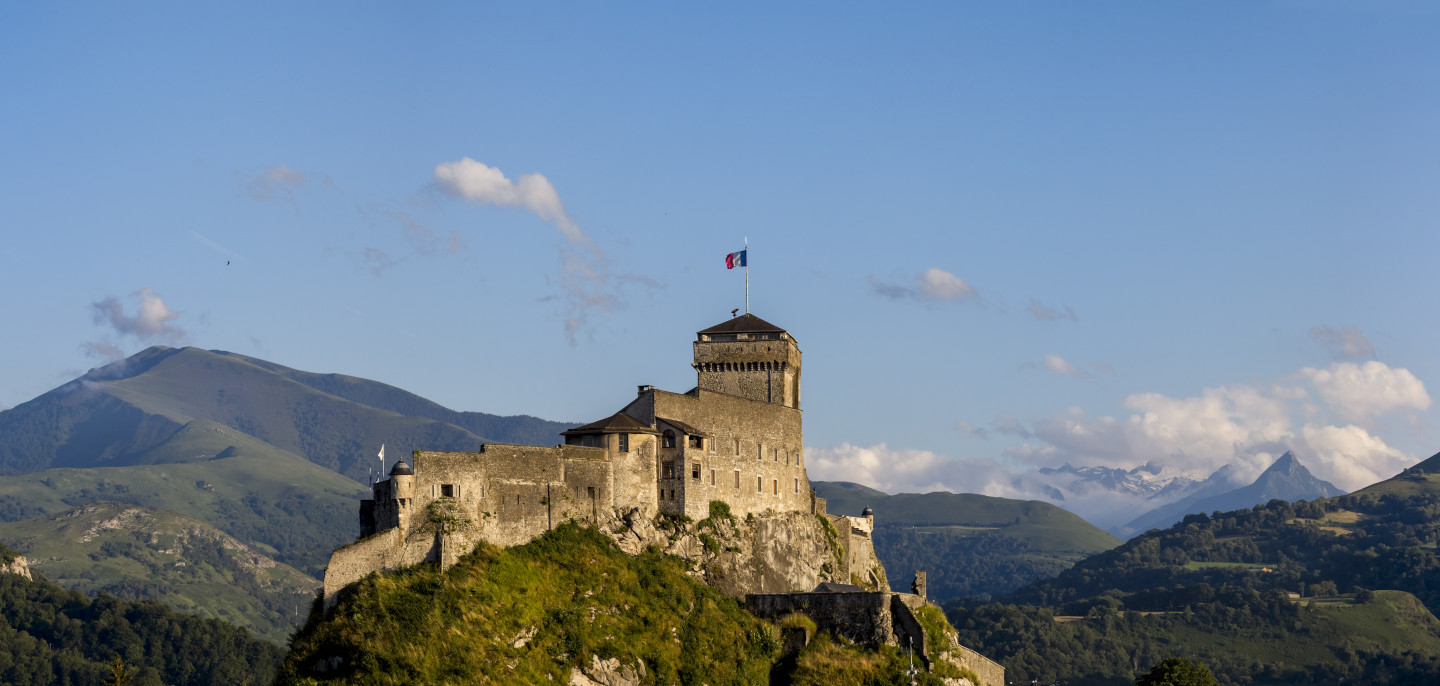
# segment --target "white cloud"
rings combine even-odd
[[[1042,363],[1045,369],[1059,374],[1071,376],[1078,378],[1084,378],[1088,375],[1058,355],[1052,354],[1048,354],[1044,356]]]
[[[513,182],[498,169],[465,157],[458,161],[437,164],[432,175],[434,185],[443,192],[482,205],[517,207],[528,209],[556,227],[571,244],[599,253],[590,238],[571,220],[555,188],[546,177],[538,173],[524,174]]]
[[[1045,496],[1048,489],[1050,497],[1061,495],[1030,475],[1017,475],[991,459],[951,458],[927,450],[891,449],[884,443],[866,447],[846,443],[833,447],[806,447],[807,474],[813,480],[854,482],[890,493],[943,491],[977,493],[999,497],[1031,499]]]
[[[1303,368],[1299,375],[1309,380],[1322,400],[1337,408],[1345,418],[1354,421],[1364,421],[1376,416],[1407,410],[1425,411],[1430,407],[1431,400],[1423,384],[1406,369],[1393,369],[1378,361],[1369,361],[1362,365],[1349,362],[1334,363],[1328,369]]]
[[[976,292],[968,283],[951,273],[938,268],[933,267],[926,270],[919,279],[919,291],[927,297],[939,300],[957,300],[977,296]]]
[[[872,276],[869,280],[873,289],[877,294],[892,299],[902,299],[906,298],[936,302],[943,301],[956,301],[979,297],[978,292],[968,283],[952,273],[932,266],[913,279],[913,285],[881,281]]]
[[[1430,401],[1422,383],[1406,369],[1392,369],[1377,361],[1364,364],[1338,363],[1326,370],[1304,369],[1293,378],[1310,384],[1279,383],[1266,387],[1241,385],[1206,388],[1197,396],[1175,398],[1156,393],[1136,393],[1123,400],[1128,415],[1091,417],[1075,409],[1033,422],[1033,439],[1004,451],[1009,459],[1036,466],[1086,465],[1130,469],[1147,463],[1200,478],[1227,464],[1233,465],[1237,479],[1251,480],[1288,449],[1319,477],[1350,491],[1390,475],[1413,460],[1351,420],[1428,409]]]
[[[1337,329],[1329,326],[1317,326],[1310,329],[1310,337],[1324,345],[1333,357],[1342,360],[1353,360],[1376,357],[1374,346],[1356,327],[1344,326]]]
[[[307,182],[306,174],[282,164],[267,168],[263,173],[245,180],[242,185],[247,196],[261,202],[270,202],[276,200],[282,200],[293,205],[294,201],[294,191],[303,187]]]
[[[181,313],[169,308],[164,301],[152,288],[147,287],[131,296],[132,301],[139,300],[135,315],[126,315],[122,301],[112,295],[92,304],[94,321],[98,324],[107,324],[119,335],[133,337],[143,342],[168,342],[177,343],[186,339],[186,333],[175,324]]]
[[[135,305],[134,314],[126,314],[124,302],[112,295],[91,304],[93,321],[97,324],[108,326],[115,335],[144,343],[184,344],[188,337],[187,331],[178,326],[177,321],[181,313],[171,309],[152,288],[147,287],[129,297]],[[126,356],[120,346],[106,336],[98,340],[82,344],[82,348],[88,356],[113,362]]]
[[[466,157],[458,161],[438,164],[432,172],[432,185],[443,193],[477,204],[524,208],[534,213],[557,228],[566,241],[559,249],[560,272],[555,282],[563,292],[567,311],[563,318],[566,336],[573,346],[586,330],[589,317],[593,314],[607,315],[624,305],[620,292],[627,286],[639,285],[644,288],[658,288],[657,282],[646,277],[614,272],[604,255],[591,239],[569,216],[556,190],[549,180],[537,173],[522,175],[512,182],[498,169]],[[458,236],[451,236],[452,245],[458,245]]]

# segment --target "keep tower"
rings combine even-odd
[[[751,314],[747,313],[699,332],[694,345],[694,367],[697,372],[699,389],[800,409],[801,352],[796,342],[788,332]]]

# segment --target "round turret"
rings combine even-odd
[[[391,476],[413,476],[414,472],[408,464],[402,460],[396,462],[388,474]]]

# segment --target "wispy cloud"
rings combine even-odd
[[[307,179],[303,172],[293,169],[283,164],[268,167],[263,173],[242,179],[242,191],[250,198],[260,202],[282,201],[294,206],[294,192],[305,186]]]
[[[465,252],[465,244],[459,232],[453,230],[447,235],[434,230],[408,213],[365,204],[357,209],[363,217],[378,215],[399,228],[399,233],[405,247],[399,250],[370,246],[352,255],[377,276],[381,276],[390,269],[415,257],[430,257],[444,255],[458,255]]]
[[[1053,308],[1046,305],[1037,300],[1032,299],[1027,306],[1026,311],[1034,318],[1041,321],[1056,321],[1061,320],[1078,321],[1078,318],[1072,308],[1065,306],[1062,308]]]
[[[498,169],[466,157],[457,161],[438,164],[432,172],[432,186],[444,194],[483,206],[516,207],[530,211],[556,228],[564,239],[559,248],[560,272],[553,282],[563,292],[565,301],[564,332],[573,346],[588,328],[591,315],[607,315],[623,306],[622,291],[626,286],[659,287],[656,282],[646,277],[615,272],[603,252],[569,215],[556,189],[546,177],[538,173],[524,174],[512,181]]]
[[[916,277],[906,277],[894,282],[880,280],[872,276],[869,280],[872,288],[877,294],[890,299],[912,299],[931,302],[959,301],[978,298],[979,294],[969,283],[952,273],[936,267],[930,267]]]
[[[176,323],[181,313],[170,308],[159,294],[149,286],[127,297],[134,307],[133,314],[126,313],[125,303],[119,297],[109,296],[91,303],[93,323],[108,327],[113,334],[122,339],[128,338],[140,343],[160,343],[174,345],[183,344],[188,338],[188,333]],[[114,361],[125,356],[120,346],[107,336],[99,340],[85,343],[82,347],[88,356]]]
[[[1077,378],[1086,378],[1088,375],[1083,371],[1079,369],[1059,355],[1052,354],[1048,354],[1043,357],[1042,364],[1044,368],[1055,373],[1070,376]]]
[[[1371,342],[1356,327],[1344,326],[1337,328],[1322,325],[1311,328],[1308,333],[1312,339],[1322,344],[1335,359],[1342,360],[1353,360],[1377,357],[1375,349]]]
[[[585,249],[599,257],[600,252],[591,240],[569,216],[555,188],[547,178],[538,173],[522,174],[517,181],[511,181],[498,169],[464,156],[460,161],[437,164],[432,175],[434,186],[444,193],[481,205],[491,205],[507,207],[519,207],[531,211],[557,228],[571,244]]]
[[[207,237],[191,229],[190,233],[195,240],[223,255],[229,260],[242,261],[246,259],[241,255],[219,244]]]

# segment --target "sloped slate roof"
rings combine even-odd
[[[564,431],[560,435],[572,435],[606,433],[657,433],[654,429],[636,420],[623,412],[619,412],[609,417],[589,424]]]
[[[816,593],[835,593],[858,592],[864,592],[864,589],[857,585],[828,582],[822,582],[811,592]]]
[[[656,417],[657,421],[662,421],[670,425],[675,427],[688,435],[704,435],[702,432],[689,425],[674,419],[660,417]]]
[[[701,334],[756,333],[784,332],[784,330],[752,314],[746,314],[735,317],[697,333]]]

